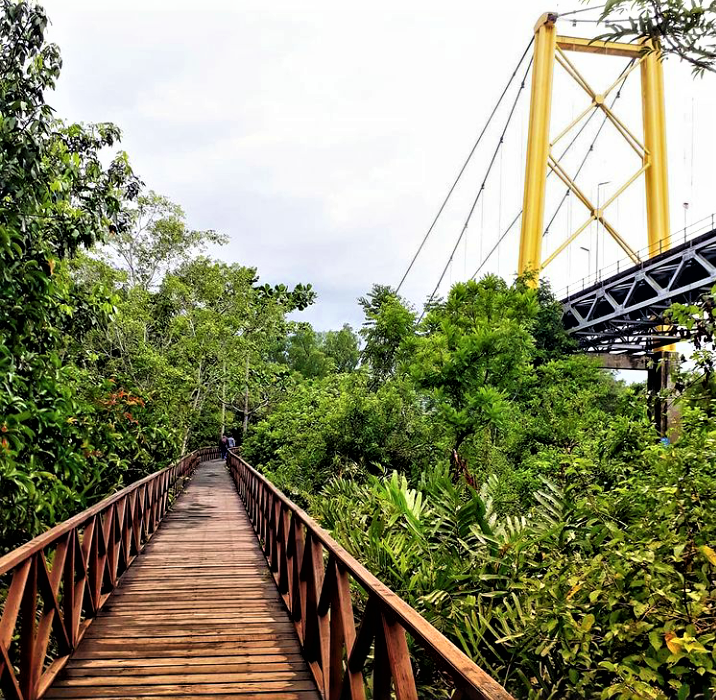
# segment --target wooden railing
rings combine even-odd
[[[184,457],[174,464],[131,485],[34,539],[0,559],[0,576],[7,585],[0,623],[0,688],[6,700],[34,700],[42,696],[64,665],[122,575],[146,545],[170,506],[172,497],[201,460],[218,457],[218,449],[204,448]]]
[[[328,700],[364,700],[366,696],[364,671],[372,649],[372,699],[389,700],[394,690],[396,700],[417,700],[418,694],[406,634],[433,659],[450,688],[452,700],[511,700],[512,696],[413,609],[369,572],[301,509],[236,454],[229,453],[228,464],[280,592],[289,610],[306,658],[322,697]],[[350,587],[352,581],[362,588],[366,602],[357,632]]]

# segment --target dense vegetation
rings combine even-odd
[[[714,496],[713,358],[706,345],[713,340],[712,305],[673,310],[678,322],[700,342],[699,367],[681,379],[682,435],[673,446],[660,442],[647,417],[647,398],[641,386],[625,386],[595,367],[590,359],[575,353],[559,324],[559,309],[544,286],[537,290],[488,276],[481,281],[455,285],[446,300],[433,305],[420,324],[409,307],[387,288],[377,287],[362,301],[366,314],[361,365],[356,370],[297,382],[255,427],[244,444],[245,455],[312,512],[355,555],[518,697],[621,697],[625,698],[710,697],[714,676],[716,523],[710,503]],[[425,695],[432,682],[429,663],[424,659]]]
[[[59,48],[44,41],[47,19],[43,10],[32,3],[3,0],[0,21],[0,462],[0,549],[5,551],[144,474],[168,463],[184,450],[216,441],[230,415],[242,412],[249,418],[259,405],[268,406],[283,382],[285,366],[266,359],[265,348],[288,334],[287,314],[313,302],[311,286],[260,285],[256,269],[217,262],[199,255],[206,244],[221,244],[223,237],[211,231],[193,231],[186,226],[182,209],[143,187],[122,151],[115,154],[105,168],[106,150],[114,148],[121,134],[113,124],[82,125],[62,123],[44,101],[61,71]]]
[[[651,398],[641,385],[625,386],[578,352],[561,326],[561,309],[545,283],[534,289],[526,279],[510,284],[494,276],[455,285],[445,299],[431,303],[422,317],[389,287],[375,285],[359,302],[366,320],[357,335],[349,326],[323,334],[287,316],[316,301],[310,285],[261,285],[255,268],[218,262],[204,252],[226,241],[218,232],[191,230],[180,207],[145,187],[122,152],[106,157],[121,136],[116,126],[65,124],[44,103],[62,66],[58,50],[44,41],[47,17],[34,3],[0,0],[0,276],[0,547],[5,551],[184,452],[234,433],[246,457],[313,514],[359,559],[519,698],[711,698],[716,674],[716,518],[712,505],[716,488],[714,298],[672,310],[674,320],[695,344],[695,367],[677,378],[682,434],[672,446],[660,442],[646,413]],[[423,697],[440,696],[443,690],[428,658],[416,658]]]

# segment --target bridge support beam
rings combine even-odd
[[[658,49],[654,49],[643,58],[641,65],[641,86],[642,90],[644,145],[646,153],[644,157],[645,173],[645,187],[649,252],[648,257],[652,257],[670,249],[669,199],[666,138],[664,87],[662,61]]]
[[[645,371],[648,369],[649,359],[647,355],[638,356],[626,354],[598,353],[590,353],[589,356],[597,360],[601,369],[626,370]]]
[[[672,375],[680,363],[680,356],[678,352],[664,351],[657,351],[652,354],[647,376],[647,389],[651,398],[650,405],[650,414],[659,434],[663,437],[668,437],[672,442],[678,435],[678,426],[680,415],[678,409],[674,406],[673,399],[669,399],[665,394],[674,387]]]
[[[538,21],[535,27],[535,35],[528,137],[525,178],[523,208],[518,271],[520,275],[529,271],[539,274],[542,264],[541,252],[544,218],[546,180],[550,147],[550,122],[552,98],[552,90],[556,45],[556,13],[545,13]]]

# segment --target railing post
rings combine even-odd
[[[27,700],[34,700],[35,676],[33,665],[35,638],[35,628],[37,609],[37,555],[34,555],[31,560],[29,574],[25,586],[20,609],[21,617],[20,642],[19,684],[23,695]]]
[[[418,700],[417,692],[407,644],[405,629],[396,621],[393,614],[387,610],[381,614],[382,624],[382,631],[396,694],[397,700]]]
[[[63,615],[66,634],[72,649],[75,648],[77,641],[77,631],[75,628],[75,609],[76,605],[75,596],[75,568],[76,564],[75,559],[77,544],[77,533],[74,529],[67,535],[67,550],[64,563],[63,580]]]

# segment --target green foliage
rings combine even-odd
[[[643,388],[625,386],[575,350],[559,322],[557,304],[546,285],[532,290],[522,279],[510,285],[492,276],[476,282],[455,285],[446,300],[432,304],[419,327],[402,325],[389,343],[377,335],[365,337],[382,352],[365,355],[365,368],[350,375],[303,382],[299,377],[253,432],[245,446],[247,458],[308,507],[354,555],[519,698],[625,698],[712,697],[714,649],[714,517],[705,512],[716,485],[709,473],[714,457],[709,417],[714,406],[708,395],[686,410],[685,436],[675,447],[660,446],[648,421]],[[444,689],[431,661],[414,650],[422,697],[443,697]],[[383,304],[367,309],[370,330],[383,326],[383,313],[406,319],[410,313],[389,294]],[[382,366],[370,357],[389,357]]]
[[[430,439],[431,429],[421,409],[417,395],[408,382],[397,380],[388,382],[375,391],[370,389],[370,378],[364,370],[349,374],[331,375],[321,380],[296,383],[265,419],[256,425],[244,447],[244,453],[251,462],[266,471],[277,484],[304,500],[307,494],[313,493],[331,476],[338,473],[360,478],[369,473],[379,473],[384,468],[394,468],[409,473],[418,474],[427,468],[436,453]]]
[[[242,420],[236,415],[246,410],[248,418],[258,406],[268,405],[280,387],[283,370],[280,365],[267,359],[269,347],[287,332],[286,314],[312,301],[314,294],[309,286],[298,285],[293,291],[282,285],[277,288],[259,285],[255,268],[216,262],[204,257],[197,257],[186,261],[175,270],[165,275],[156,291],[146,289],[144,285],[124,286],[113,268],[87,258],[76,272],[79,279],[99,276],[105,286],[114,284],[118,294],[118,313],[113,323],[100,326],[84,339],[85,351],[96,372],[102,376],[127,376],[133,385],[154,396],[161,396],[166,410],[165,420],[178,430],[180,450],[216,442],[220,434],[228,429],[237,433]]]
[[[428,391],[434,404],[437,418],[449,426],[453,435],[453,449],[457,450],[468,436],[480,430],[494,434],[505,427],[510,396],[516,392],[529,369],[534,349],[534,340],[530,330],[539,308],[535,292],[521,284],[510,286],[496,276],[489,276],[477,282],[458,283],[452,288],[446,301],[433,307],[423,322],[423,333],[414,341],[415,355],[410,367],[411,375],[418,387]]]
[[[466,486],[455,486],[447,473],[437,469],[412,488],[397,472],[383,479],[372,477],[363,484],[336,477],[312,503],[314,513],[352,553],[519,698],[626,698],[709,697],[714,680],[716,590],[714,586],[716,519],[709,505],[716,487],[710,475],[716,444],[712,430],[700,429],[693,439],[668,449],[648,448],[642,455],[643,472],[623,477],[608,491],[595,486],[586,496],[579,487],[562,489],[546,484],[534,496],[534,506],[521,517],[499,516],[492,497],[497,480],[489,479],[478,493]],[[424,677],[430,661],[419,656],[416,667],[424,672],[423,697],[437,691],[439,677]]]
[[[323,378],[334,372],[343,373],[350,372],[356,369],[359,359],[358,339],[349,324],[344,324],[341,330],[322,333],[315,331],[309,323],[296,323],[294,329],[282,346],[276,350],[277,359],[306,378]]]
[[[336,371],[340,373],[351,372],[357,368],[360,356],[358,338],[349,324],[344,324],[340,330],[326,332],[323,337],[323,351],[328,357],[332,359]]]
[[[673,54],[689,63],[696,74],[716,70],[716,4],[707,0],[624,0],[608,0],[602,9],[601,18],[608,22],[608,31],[604,36],[614,40],[648,39],[658,41],[666,54]]]
[[[57,120],[43,99],[54,86],[62,64],[58,48],[44,41],[47,19],[42,9],[33,3],[3,0],[0,21],[0,264],[0,442],[0,547],[4,551],[58,519],[62,519],[93,496],[98,479],[110,490],[142,446],[132,428],[121,426],[98,404],[112,393],[105,387],[89,397],[78,390],[78,377],[64,361],[68,340],[65,333],[80,321],[90,324],[102,322],[113,308],[108,298],[76,288],[62,271],[62,260],[101,239],[110,222],[122,227],[121,203],[136,195],[139,186],[122,152],[104,168],[99,151],[116,143],[120,131],[111,124],[67,125]],[[116,428],[124,443],[109,459],[93,459],[107,456],[108,434]]]
[[[152,191],[145,195],[141,195],[130,205],[124,207],[125,225],[113,231],[107,242],[107,250],[128,273],[128,285],[148,291],[161,277],[181,263],[186,262],[209,244],[225,244],[229,238],[214,231],[195,231],[187,227],[183,210],[167,198]]]
[[[106,168],[103,150],[115,145],[121,133],[113,124],[63,124],[44,101],[55,84],[61,65],[59,49],[43,40],[48,18],[34,2],[2,0],[0,23],[0,465],[0,552],[8,549],[150,471],[154,471],[197,442],[214,442],[229,422],[243,424],[282,393],[285,368],[266,359],[273,343],[287,334],[286,314],[312,304],[316,296],[309,285],[259,285],[255,268],[227,265],[196,256],[206,245],[226,240],[214,232],[189,229],[180,206],[153,192],[144,195],[124,153],[118,153]]]
[[[406,349],[405,341],[413,335],[416,323],[415,314],[390,287],[375,284],[366,297],[360,297],[359,302],[366,318],[360,333],[365,343],[361,353],[362,361],[370,368],[374,386],[394,376]]]
[[[336,368],[331,359],[324,350],[321,336],[308,323],[300,323],[286,340],[285,361],[291,369],[299,373],[306,378],[323,378]]]
[[[552,292],[549,281],[541,279],[537,291],[537,298],[539,306],[532,332],[535,342],[535,364],[540,364],[575,352],[577,348],[576,341],[566,333],[562,320],[563,311],[562,306]]]

